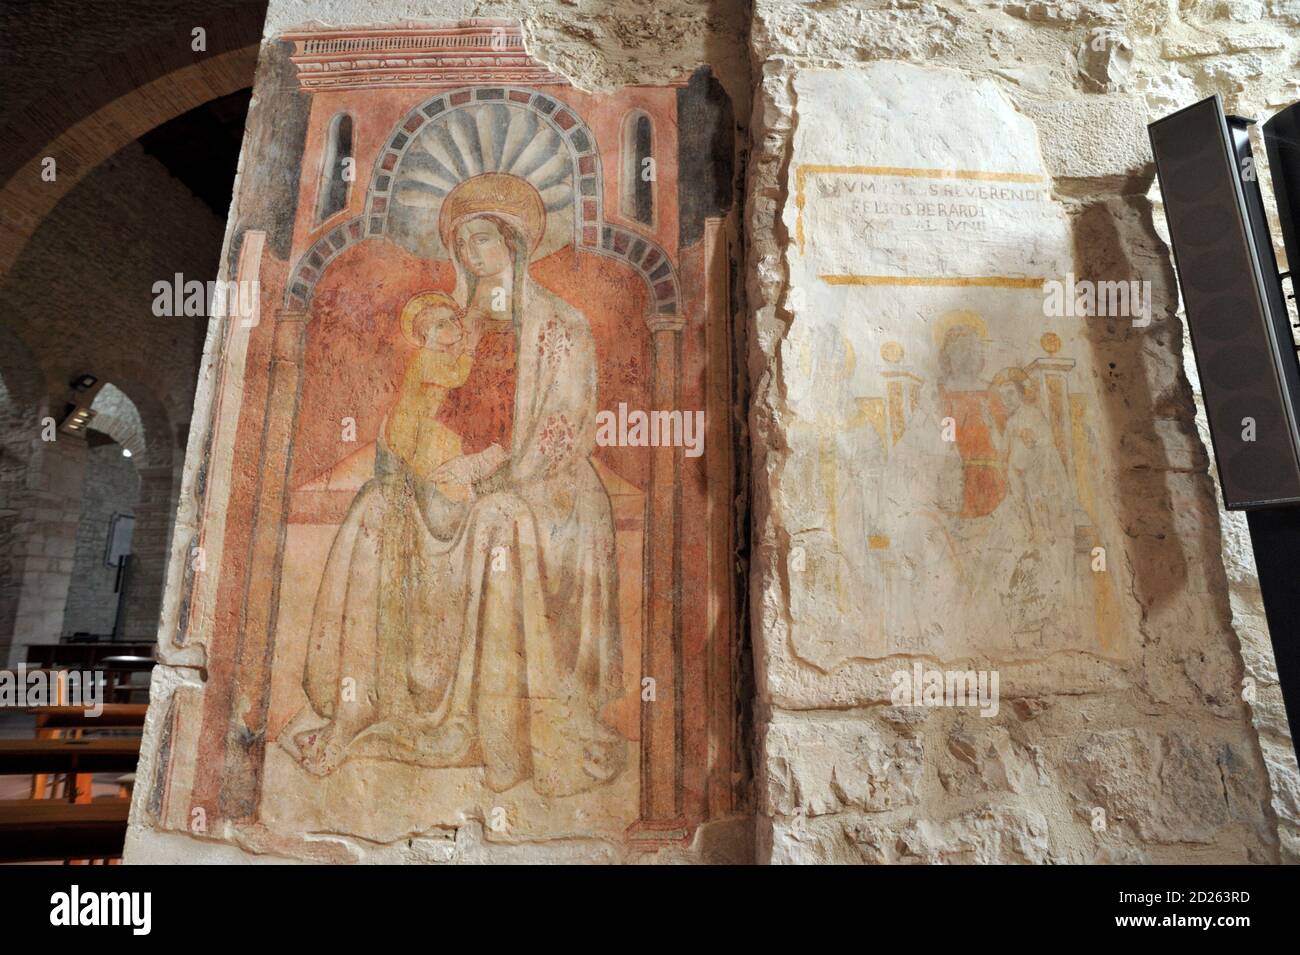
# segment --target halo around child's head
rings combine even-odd
[[[459,307],[451,295],[440,291],[426,291],[414,295],[403,307],[400,314],[400,325],[403,336],[408,342],[417,347],[424,347],[425,341],[415,334],[414,322],[420,313],[433,306],[447,307],[454,312],[459,311]]]
[[[996,390],[1001,384],[1011,384],[1016,387],[1024,399],[1032,402],[1037,400],[1037,390],[1035,382],[1022,368],[1013,366],[999,371],[994,377],[990,385],[990,390]]]

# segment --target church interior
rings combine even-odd
[[[1300,558],[1300,321],[1287,254],[1300,252],[1300,5],[1284,1],[719,0],[403,3],[386,0],[121,0],[101,5],[5,0],[0,28],[0,864],[879,864],[1280,866],[1300,862],[1300,773],[1291,734],[1300,703],[1295,560]]]

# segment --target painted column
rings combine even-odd
[[[256,292],[251,299],[252,311],[246,318],[226,317],[212,389],[212,400],[205,438],[206,480],[186,486],[178,481],[185,504],[177,509],[177,519],[185,536],[180,573],[171,584],[177,625],[161,646],[180,647],[189,645],[193,621],[212,621],[219,575],[216,571],[223,563],[226,517],[237,436],[238,405],[231,406],[230,395],[242,395],[247,374],[247,357],[253,329],[260,323],[261,304]],[[237,269],[238,287],[257,289],[266,237],[264,230],[247,230],[243,235]]]
[[[276,312],[269,386],[258,469],[262,476],[253,509],[253,525],[244,591],[245,596],[236,661],[235,691],[228,733],[228,756],[221,798],[221,814],[230,819],[254,819],[260,796],[270,689],[270,666],[274,651],[273,638],[278,598],[292,438],[297,415],[308,314],[306,310],[285,308]]]
[[[668,833],[684,827],[681,799],[682,765],[682,721],[683,699],[681,630],[677,598],[681,569],[678,545],[680,537],[680,447],[652,447],[650,489],[647,500],[646,537],[646,627],[642,653],[642,677],[654,680],[654,699],[648,699],[644,686],[641,719],[641,819],[638,829],[645,834]],[[681,340],[686,321],[675,314],[657,314],[647,317],[652,343],[652,409],[670,411],[677,408]]]
[[[1076,365],[1073,359],[1052,357],[1035,359],[1025,369],[1032,380],[1037,384],[1040,406],[1051,425],[1053,437],[1068,475],[1074,476],[1074,466],[1071,442],[1071,414],[1069,404],[1068,373]]]
[[[709,639],[707,701],[710,724],[708,748],[707,814],[717,819],[733,810],[736,722],[733,689],[734,642],[733,635],[735,554],[734,549],[734,466],[730,419],[733,412],[733,356],[735,344],[732,328],[732,306],[730,288],[734,220],[715,218],[705,220],[704,237],[705,286],[703,332],[705,342],[707,463],[708,485],[713,491],[708,501],[709,547]]]

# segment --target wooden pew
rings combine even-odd
[[[127,800],[110,799],[86,803],[70,803],[53,800],[0,800],[0,862],[25,862],[76,859],[104,859],[122,856],[130,804]]]
[[[152,654],[147,655],[118,655],[104,656],[96,665],[106,674],[108,686],[108,699],[115,702],[120,701],[130,704],[133,694],[143,693],[148,700],[149,684],[148,678],[143,685],[134,682],[133,677],[139,673],[149,674],[156,664]]]
[[[138,761],[141,740],[137,737],[98,739],[0,739],[0,775],[25,775],[39,773],[60,773],[77,774],[114,772],[118,773],[133,772]]]
[[[32,644],[26,647],[28,667],[55,668],[95,669],[104,657],[124,655],[141,656],[152,656],[156,645],[152,643],[127,642],[91,642],[77,643]]]
[[[105,703],[98,717],[88,716],[84,707],[76,706],[49,706],[27,708],[25,712],[36,717],[36,729],[81,729],[85,730],[130,728],[143,727],[147,711],[147,704],[117,704]]]
[[[60,774],[68,778],[67,799],[0,800],[0,862],[83,861],[120,857],[123,848],[130,802],[126,799],[92,800],[91,786],[93,772],[133,773],[139,758],[140,737],[68,738],[59,734],[80,734],[86,731],[136,728],[143,725],[147,706],[134,704],[120,705],[106,704],[98,717],[89,717],[82,706],[31,707],[26,711],[36,717],[38,737],[34,739],[0,739],[0,775],[28,775],[43,779],[46,774]]]
[[[155,665],[154,644],[143,644],[90,643],[86,644],[49,644],[28,646],[27,674],[44,670],[55,672],[99,673],[104,677],[107,700],[131,703],[131,694],[148,694],[148,681],[138,684],[131,679],[138,673],[148,674]]]
[[[82,706],[51,706],[26,708],[25,712],[36,717],[35,735],[37,739],[80,738],[84,731],[142,728],[147,711],[147,704],[104,704],[98,717],[90,717]],[[49,773],[35,773],[32,779],[32,798],[43,798],[50,784]],[[84,774],[74,782],[79,801],[90,802],[91,776]],[[57,779],[54,788],[59,788]]]

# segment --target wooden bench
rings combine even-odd
[[[141,739],[137,736],[101,738],[66,738],[59,734],[80,734],[87,730],[130,729],[142,726],[147,708],[143,705],[105,705],[99,717],[88,716],[82,707],[61,706],[32,708],[26,711],[37,718],[37,739],[0,739],[0,775],[30,775],[41,780],[41,793],[47,773],[66,776],[66,799],[0,800],[0,862],[109,859],[122,855],[130,802],[126,799],[91,800],[92,774],[98,772],[133,773],[138,762]]]
[[[53,800],[0,800],[0,862],[25,862],[76,859],[106,859],[122,856],[130,804],[128,800],[110,799],[86,803],[71,803]]]
[[[103,772],[121,773],[134,771],[139,758],[140,740],[137,736],[101,739],[0,739],[0,775],[23,775],[41,773],[57,773],[80,774]]]
[[[82,706],[49,706],[27,708],[25,712],[36,717],[35,738],[40,739],[81,739],[86,732],[123,730],[134,731],[143,725],[147,712],[147,704],[104,704],[98,716],[90,716]],[[34,773],[32,780],[32,798],[43,798],[50,789],[51,780],[48,773]],[[74,781],[75,799],[85,802],[90,800],[92,780],[90,774],[83,774]],[[60,778],[53,779],[53,792],[57,794],[60,788]]]
[[[99,716],[89,716],[83,706],[49,706],[28,708],[25,712],[36,717],[36,729],[82,729],[87,730],[143,727],[147,711],[147,704],[104,704]]]
[[[39,644],[29,644],[26,648],[28,666],[44,668],[73,668],[85,670],[94,669],[105,657],[122,655],[151,656],[156,648],[154,643],[126,642],[115,643],[105,642]]]
[[[133,694],[142,693],[148,700],[149,686],[148,676],[156,664],[156,660],[151,655],[117,655],[103,656],[96,665],[106,676],[108,691],[108,699],[115,702],[131,703]],[[145,673],[146,679],[143,685],[134,681],[135,674]]]

